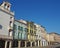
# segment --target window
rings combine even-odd
[[[30,33],[33,34],[33,30],[30,30]]]
[[[25,35],[25,34],[22,33],[22,39],[24,39]]]
[[[13,29],[16,30],[17,30],[17,25],[14,24]]]
[[[19,26],[18,25],[18,30],[21,31],[23,31],[23,27]]]
[[[20,26],[18,26],[18,30],[20,30]]]
[[[38,37],[38,35],[35,36]]]
[[[12,22],[14,18],[12,17],[10,17],[10,19]]]
[[[13,17],[10,17],[11,20]]]
[[[6,5],[8,4],[5,4],[4,7],[6,10]]]
[[[14,32],[14,37],[13,35],[14,39],[18,39],[18,32]]]
[[[27,28],[25,28],[24,31],[27,32]]]
[[[23,27],[20,27],[20,30],[23,31]]]
[[[21,39],[22,37],[22,33],[19,32],[18,34],[18,38]]]
[[[13,25],[12,21],[11,20],[9,24],[11,28]]]
[[[10,21],[10,25],[12,22],[13,21]]]
[[[0,29],[2,29],[2,25],[0,25]]]
[[[30,27],[33,28],[33,24],[30,24]]]
[[[9,9],[9,6],[8,7]]]
[[[18,26],[18,32],[20,32],[20,26]]]
[[[27,33],[29,30],[30,29],[27,29]]]
[[[5,6],[7,5],[6,3]]]
[[[9,32],[13,31],[11,30],[13,29],[9,29]]]

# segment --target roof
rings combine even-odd
[[[15,19],[14,21],[16,21],[25,25],[27,24],[24,24],[23,22],[19,22],[21,21]]]
[[[52,32],[48,34],[53,34],[60,35],[60,34],[59,34],[55,32]]]

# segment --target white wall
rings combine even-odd
[[[42,39],[41,38],[41,34],[40,25],[36,24],[36,30],[37,28],[36,35],[37,35],[36,38],[38,40]]]
[[[0,29],[0,35],[8,35],[9,34],[8,30],[9,28],[9,24],[11,15],[8,14],[0,10],[0,24],[2,27],[2,29]]]

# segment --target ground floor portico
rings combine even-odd
[[[12,48],[12,41],[13,41],[12,37],[5,35],[0,35],[0,48]]]
[[[0,48],[4,48],[5,44],[5,41],[1,39],[0,40]]]
[[[13,46],[11,47],[16,48],[27,47],[38,47],[49,46],[47,44],[48,42],[47,41],[43,41],[39,40],[34,41],[22,40],[14,40],[13,42]]]
[[[34,41],[22,40],[16,40],[4,39],[0,39],[0,48],[15,48],[28,47],[40,47],[41,45],[41,41],[39,40]]]
[[[0,39],[0,48],[11,48],[12,46],[12,40],[10,40]]]
[[[38,46],[37,43],[38,42],[29,41],[21,40],[23,41],[17,40],[10,40],[4,39],[0,39],[0,48],[14,48],[18,47],[16,48],[27,47],[33,47]]]
[[[34,46],[34,42],[24,41],[19,41],[21,40],[17,41],[19,40],[14,40],[13,42],[13,46],[11,47],[19,47],[17,48],[24,47],[30,47]]]
[[[21,40],[23,41],[19,40],[14,40],[13,42],[13,46],[11,47],[16,48],[27,47],[37,47],[35,46],[39,47],[40,46],[40,42],[38,41],[31,41]]]

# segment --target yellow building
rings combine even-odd
[[[36,27],[33,22],[28,22],[27,20],[27,26],[28,38],[29,41],[35,41],[36,29]]]

